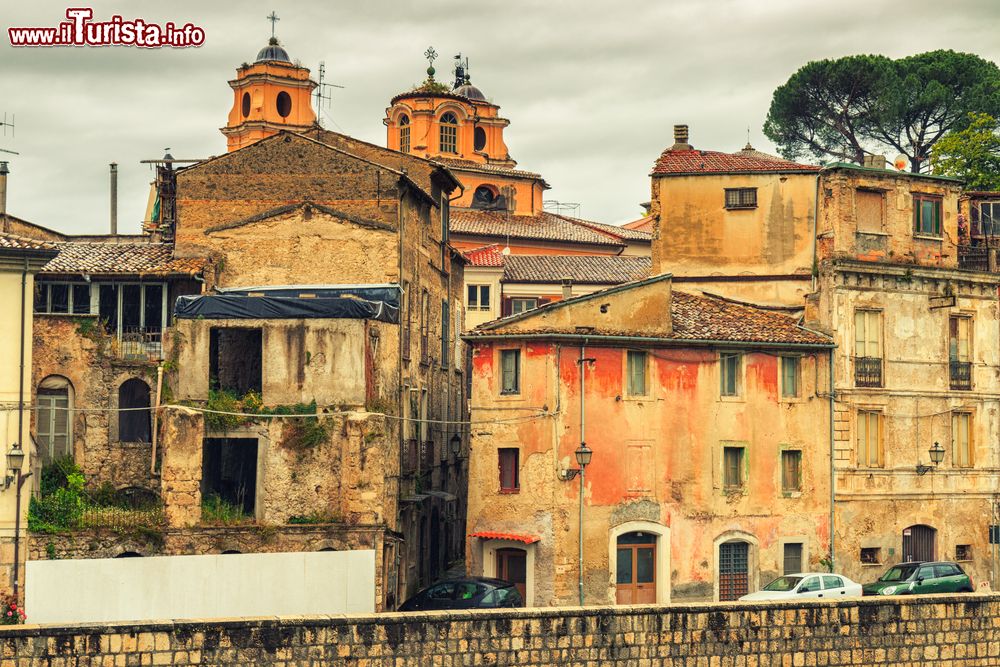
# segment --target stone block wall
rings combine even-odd
[[[0,628],[0,667],[38,665],[115,666],[150,665],[343,665],[404,667],[486,665],[548,666],[669,665],[700,667],[752,667],[818,665],[932,665],[940,667],[1000,665],[1000,646],[995,629],[1000,620],[1000,595],[849,600],[831,603],[713,604],[665,607],[601,607],[373,615],[354,617],[301,617],[162,622],[108,626],[19,626]]]

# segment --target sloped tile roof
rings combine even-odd
[[[541,175],[537,173],[506,167],[500,165],[481,163],[466,159],[435,156],[430,161],[441,164],[449,168],[495,174],[524,177],[538,179],[542,179]]]
[[[57,242],[53,244],[60,252],[42,268],[42,273],[67,273],[153,275],[195,275],[205,268],[207,260],[200,258],[174,258],[172,244],[154,243]]]
[[[505,258],[500,249],[499,244],[494,243],[482,247],[467,251],[463,253],[470,266],[483,267],[503,267]]]
[[[515,283],[558,283],[564,278],[571,278],[575,283],[596,284],[620,284],[648,276],[651,269],[651,257],[597,256],[580,256],[568,255],[556,256],[534,255],[509,255],[504,263],[504,281]]]
[[[52,242],[48,242],[15,235],[0,233],[0,248],[4,249],[19,250],[56,250],[56,244]]]
[[[450,231],[454,234],[494,237],[508,237],[521,239],[545,241],[558,241],[607,246],[620,246],[624,245],[619,238],[567,218],[546,212],[529,216],[508,214],[504,212],[463,209],[454,209],[450,215]]]
[[[723,153],[714,151],[692,150],[673,150],[668,148],[660,155],[653,168],[652,174],[681,175],[707,173],[803,172],[815,172],[819,170],[818,166],[802,164],[768,156],[766,158],[752,155]]]
[[[673,338],[693,340],[697,339],[719,341],[779,343],[827,344],[833,342],[827,337],[799,326],[794,318],[777,312],[712,297],[695,295],[683,292],[674,291],[672,295]]]
[[[632,230],[645,232],[651,239],[653,233],[654,221],[654,215],[646,215],[646,216],[631,222],[622,225],[623,228]]]
[[[652,234],[648,231],[621,226],[595,222],[567,216],[559,216],[572,222],[601,232],[610,234],[618,238],[633,241],[642,241],[651,242]]]

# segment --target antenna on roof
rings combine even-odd
[[[321,118],[324,108],[329,108],[332,97],[328,91],[331,88],[337,88],[344,89],[343,85],[328,83],[325,80],[325,61],[320,61],[318,69],[317,86],[314,93],[316,109],[318,118]]]
[[[7,137],[7,128],[11,128],[11,138],[14,138],[14,115],[12,114],[9,121],[8,121],[6,112],[4,112],[2,121],[0,121],[0,128],[2,128],[3,136]],[[19,155],[17,152],[0,148],[0,152]]]
[[[455,79],[453,89],[456,89],[464,85],[469,81],[469,77],[468,73],[469,69],[469,63],[467,57],[463,59],[461,53],[454,56],[455,63],[453,68]]]

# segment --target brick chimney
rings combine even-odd
[[[568,277],[564,277],[561,281],[562,285],[562,299],[565,300],[569,299],[573,297],[573,282],[572,278]]]
[[[673,125],[675,142],[670,150],[679,151],[693,150],[693,148],[688,142],[689,135],[688,132],[688,125],[684,124]]]

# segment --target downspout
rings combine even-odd
[[[829,547],[830,572],[834,572],[835,536],[835,474],[834,459],[835,455],[834,428],[834,409],[835,397],[834,374],[834,348],[828,351],[829,399],[829,466],[830,484]]]
[[[24,393],[25,360],[26,288],[26,283],[28,272],[28,258],[25,256],[21,279],[20,332],[20,348],[18,410],[18,423],[17,438],[19,442],[23,439]],[[15,600],[19,602],[19,541],[22,483],[20,469],[16,474],[15,490],[16,494],[15,523],[13,546],[13,591]],[[66,418],[71,419],[73,414],[68,414]]]
[[[818,220],[820,185],[820,171],[816,176],[813,223],[812,246],[812,264],[811,268],[812,284],[812,291],[815,292],[817,288],[818,278],[817,236],[818,232]]]
[[[157,368],[157,379],[155,399],[152,415],[151,454],[150,474],[155,476],[156,472],[156,462],[158,435],[158,415],[161,402],[163,373],[163,362],[159,361]]]
[[[404,217],[403,213],[404,195],[403,179],[399,180],[398,188],[397,225],[398,229],[397,270],[400,287],[403,288]],[[404,454],[404,432],[407,425],[403,420],[399,425],[397,436],[397,490],[396,531],[402,528],[402,515],[399,501],[402,495],[402,477]],[[409,397],[404,388],[403,357],[404,353],[402,344],[399,344],[397,355],[398,378],[397,383],[398,411],[400,416],[405,412],[404,401],[409,402]],[[398,594],[403,576],[401,546],[400,542],[396,542],[395,548],[396,588],[392,593],[393,599],[399,604]],[[409,328],[410,294],[404,295],[407,303],[406,327]],[[403,329],[401,326],[399,339],[401,343]],[[407,345],[411,342],[408,330]],[[413,285],[407,285],[408,290]]]
[[[585,466],[580,465],[580,472],[579,530],[579,540],[578,561],[579,573],[578,577],[579,599],[580,606],[584,605],[583,535],[584,531],[583,513],[585,486]],[[585,371],[586,365],[585,352],[586,338],[580,347],[580,435],[581,447],[585,446]]]

